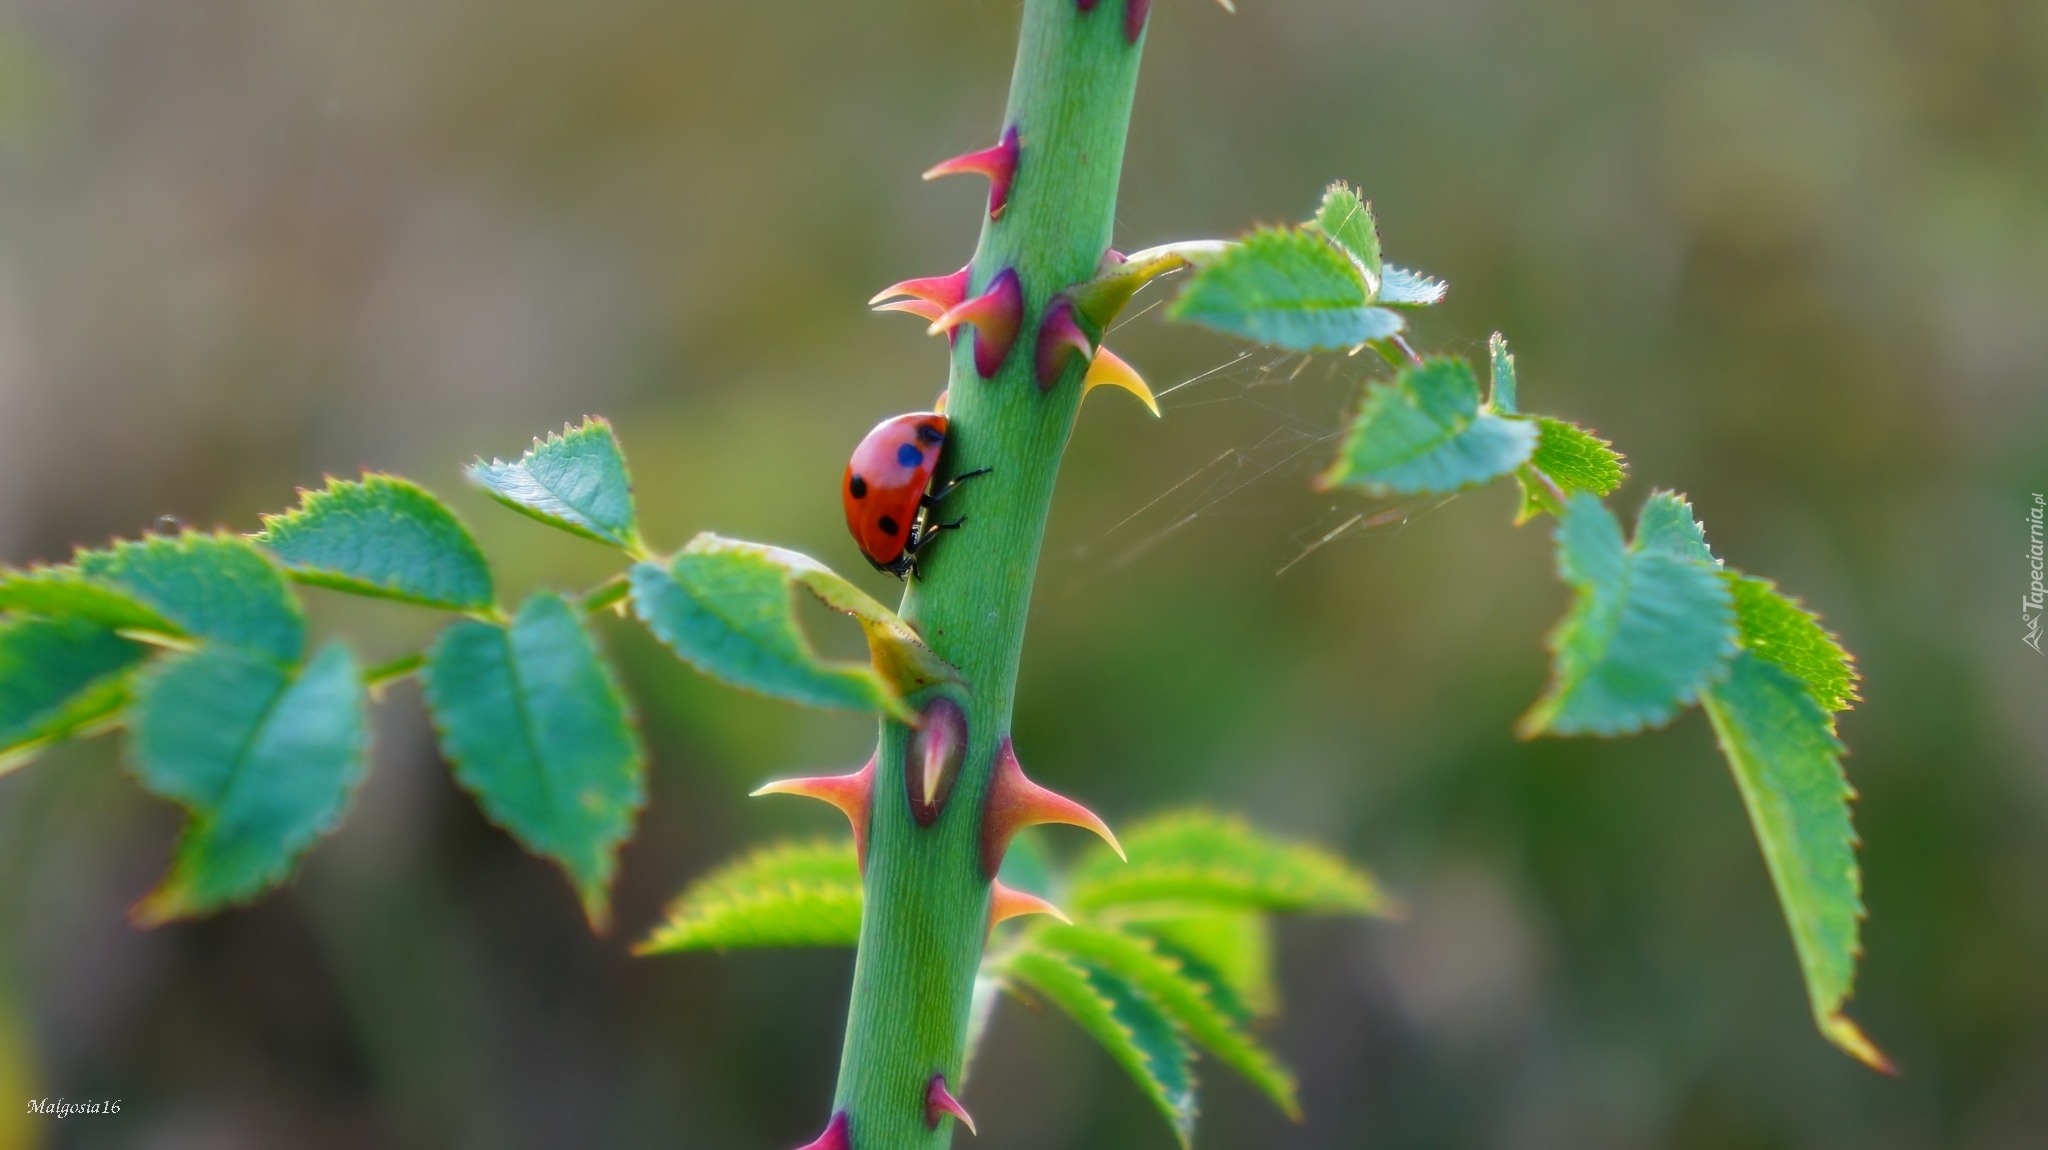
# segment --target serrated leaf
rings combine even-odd
[[[1264,912],[1225,910],[1163,918],[1143,918],[1124,921],[1122,927],[1149,937],[1160,951],[1179,961],[1184,973],[1205,985],[1218,1006],[1244,1021],[1274,1016],[1280,1007],[1273,969],[1272,929]]]
[[[1344,181],[1336,181],[1329,186],[1311,225],[1354,258],[1368,274],[1368,296],[1375,294],[1382,277],[1381,239],[1370,206]]]
[[[834,709],[883,712],[909,722],[915,718],[901,696],[958,675],[925,647],[910,627],[893,612],[816,561],[793,551],[702,534],[666,563],[640,562],[630,570],[635,612],[670,649],[703,672],[729,684],[798,703]],[[800,586],[831,608],[853,616],[865,630],[873,659],[869,664],[824,659],[814,651],[797,621],[791,588]]]
[[[1863,908],[1849,801],[1855,796],[1839,765],[1843,748],[1834,735],[1832,720],[1799,679],[1755,652],[1737,655],[1726,678],[1706,690],[1702,701],[1741,793],[1794,940],[1818,1028],[1829,1041],[1871,1067],[1890,1072],[1890,1063],[1842,1010],[1853,990]]]
[[[453,765],[456,780],[476,799],[486,815],[529,850],[562,866],[594,927],[607,925],[609,890],[619,845],[630,836],[635,815],[644,801],[644,757],[622,693],[578,612],[557,593],[541,591],[527,600],[508,627],[466,619],[451,624],[431,646],[421,673],[423,692],[445,756]]]
[[[1520,734],[1621,734],[1666,722],[1725,670],[1737,638],[1732,599],[1683,500],[1668,493],[1654,493],[1639,515],[1635,543],[1625,543],[1615,518],[1598,499],[1583,493],[1572,498],[1557,529],[1559,575],[1576,591],[1573,606],[1548,640],[1553,656],[1550,686],[1519,723]]]
[[[1539,440],[1530,461],[1516,472],[1523,498],[1517,525],[1541,513],[1562,514],[1563,505],[1558,496],[1566,498],[1582,492],[1603,496],[1612,492],[1625,479],[1624,456],[1612,450],[1610,443],[1568,422],[1548,417],[1539,417]]]
[[[459,611],[488,609],[495,602],[492,575],[483,552],[463,524],[436,497],[405,478],[369,472],[359,481],[330,479],[325,490],[303,492],[300,506],[289,513],[263,516],[265,531],[256,537],[298,581],[333,589]]]
[[[10,569],[0,570],[0,612],[54,619],[76,619],[94,623],[111,630],[128,630],[176,635],[179,628],[126,592],[89,579],[75,567],[40,567],[22,570]]]
[[[518,461],[478,461],[467,469],[472,480],[509,507],[555,527],[636,553],[642,549],[629,472],[621,449],[607,420],[588,416],[581,425],[537,441]]]
[[[1194,323],[1272,346],[1297,351],[1342,350],[1398,334],[1405,324],[1398,314],[1372,305],[1368,286],[1358,266],[1316,232],[1300,229],[1261,229],[1198,268],[1166,312],[1172,320]]]
[[[69,736],[118,712],[127,703],[127,673],[148,657],[148,647],[122,638],[105,626],[87,619],[18,617],[0,620],[0,775],[30,760],[39,747]]]
[[[1857,698],[1855,686],[1859,679],[1853,658],[1802,603],[1784,594],[1771,581],[1728,570],[1723,573],[1733,594],[1742,647],[1799,679],[1821,707],[1830,712],[1847,709]]]
[[[1517,414],[1517,384],[1515,360],[1502,333],[1496,332],[1491,335],[1489,342],[1490,387],[1489,406],[1498,413],[1508,415]]]
[[[1319,487],[1350,486],[1374,495],[1448,493],[1487,482],[1510,473],[1527,460],[1535,449],[1538,431],[1533,423],[1480,410],[1478,383],[1469,366],[1455,357],[1435,357],[1402,369],[1390,383],[1373,383],[1331,467],[1318,478]]]
[[[1011,982],[1024,985],[1065,1012],[1123,1066],[1163,1114],[1184,1147],[1190,1144],[1196,1114],[1195,1081],[1191,1070],[1192,1053],[1169,1015],[1144,992],[1112,974],[1082,966],[1045,950],[1025,950],[1011,955],[1002,965],[1002,975]]]
[[[1200,810],[1169,813],[1143,822],[1121,836],[1129,861],[1127,865],[1104,847],[1091,852],[1074,868],[1064,906],[1077,913],[1170,918],[1216,908],[1335,914],[1383,914],[1391,905],[1369,875],[1319,847],[1282,840],[1260,833],[1241,820]]]
[[[296,675],[260,653],[209,644],[193,652],[171,654],[138,680],[129,751],[133,770],[147,790],[183,805],[191,814],[178,842],[170,874],[131,912],[138,922],[151,925],[205,913],[253,898],[287,878],[304,852],[338,823],[365,771],[366,735],[363,692],[353,661],[340,645],[327,646]]]
[[[776,947],[855,946],[859,939],[863,895],[858,860],[851,839],[822,839],[805,843],[785,843],[758,849],[691,884],[668,908],[666,921],[634,950],[638,954]]]
[[[108,550],[79,552],[74,565],[86,579],[118,591],[169,623],[178,634],[260,654],[279,663],[293,664],[304,650],[304,620],[298,603],[279,568],[248,539],[235,535],[188,532],[176,537],[148,536],[138,541],[121,541]]]
[[[1412,308],[1432,306],[1442,301],[1447,292],[1447,284],[1443,281],[1414,270],[1387,264],[1383,268],[1379,291],[1375,302],[1385,308]]]
[[[1289,1116],[1297,1121],[1301,1118],[1293,1075],[1242,1029],[1238,1021],[1218,1006],[1201,983],[1192,978],[1179,963],[1143,937],[1094,927],[1049,924],[1032,933],[1030,945],[1063,955],[1082,967],[1116,976],[1145,994],[1197,1044],[1244,1076]]]

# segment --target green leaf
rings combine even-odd
[[[465,527],[436,497],[406,479],[368,472],[361,481],[329,480],[325,491],[303,491],[300,507],[286,514],[263,516],[265,531],[256,537],[298,581],[339,590],[459,611],[486,610],[494,601],[493,579],[485,555]]]
[[[110,630],[129,630],[176,636],[178,627],[125,592],[87,578],[74,566],[0,570],[0,612],[54,619],[69,618],[96,623]]]
[[[914,717],[901,696],[958,674],[935,657],[896,614],[811,558],[780,548],[731,540],[704,532],[665,564],[642,562],[630,569],[635,611],[662,642],[701,671],[730,684],[786,700],[825,708],[883,712],[907,721]],[[832,609],[854,616],[867,634],[872,664],[828,660],[816,654],[798,624],[791,590],[799,585]]]
[[[1847,709],[1857,698],[1855,686],[1859,678],[1852,657],[1822,625],[1819,618],[1767,580],[1728,570],[1723,573],[1733,593],[1742,647],[1799,679],[1819,705],[1830,712]]]
[[[1065,904],[1073,912],[1171,917],[1218,908],[1337,914],[1384,914],[1391,906],[1370,876],[1318,847],[1284,841],[1262,834],[1240,820],[1200,809],[1161,815],[1138,825],[1121,837],[1130,861],[1126,865],[1104,847],[1085,856],[1072,874]]]
[[[421,673],[423,690],[445,757],[452,763],[457,781],[476,798],[486,816],[534,853],[558,863],[567,873],[594,928],[608,923],[608,891],[619,845],[630,836],[635,815],[644,801],[644,758],[623,695],[578,612],[556,592],[539,592],[527,600],[508,627],[466,619],[451,624],[433,644]]]
[[[853,843],[843,838],[779,844],[759,849],[696,881],[668,908],[666,921],[635,949],[636,954],[774,947],[851,946],[858,944],[863,900],[862,881]]]
[[[1212,999],[1223,1009],[1245,1021],[1271,1017],[1279,1011],[1279,998],[1273,972],[1272,933],[1267,916],[1261,911],[1223,910],[1165,918],[1147,918],[1124,921],[1123,928],[1147,935],[1161,952],[1179,961],[1185,974],[1206,986]]]
[[[1381,307],[1396,308],[1414,308],[1432,306],[1440,302],[1447,293],[1447,283],[1422,273],[1386,263],[1383,267],[1383,273],[1376,301]]]
[[[1891,1064],[1842,1010],[1853,989],[1863,907],[1849,802],[1855,796],[1838,763],[1844,749],[1834,736],[1832,720],[1799,679],[1755,652],[1745,652],[1735,658],[1729,676],[1706,690],[1702,700],[1743,798],[1794,940],[1818,1028],[1833,1044],[1872,1067],[1889,1072]]]
[[[1343,350],[1399,333],[1405,324],[1396,313],[1372,306],[1367,283],[1351,259],[1314,232],[1300,229],[1261,229],[1196,269],[1189,282],[1167,310],[1169,319],[1194,323],[1272,346],[1298,351]]]
[[[1494,332],[1489,339],[1490,385],[1489,405],[1496,412],[1506,415],[1517,414],[1517,388],[1515,360],[1502,333]]]
[[[148,647],[117,636],[111,629],[85,618],[0,618],[0,775],[27,762],[42,747],[115,715],[127,702],[127,673],[147,658]]]
[[[1528,420],[1505,417],[1480,409],[1478,384],[1468,364],[1454,357],[1436,357],[1402,369],[1390,383],[1373,383],[1334,463],[1318,480],[1319,487],[1351,486],[1375,495],[1446,493],[1481,484],[1510,473],[1529,458],[1535,447],[1538,428]]]
[[[205,913],[253,898],[288,877],[303,853],[338,823],[365,771],[366,735],[363,692],[353,661],[340,645],[327,646],[297,675],[258,653],[209,644],[195,651],[170,655],[139,680],[129,749],[134,771],[146,788],[187,808],[191,816],[179,839],[170,873],[131,913],[139,923],[152,925]]]
[[[1329,186],[1311,225],[1355,259],[1368,274],[1369,294],[1375,294],[1382,277],[1382,263],[1380,237],[1369,203],[1364,202],[1344,181],[1336,181]]]
[[[1126,981],[1098,969],[1087,968],[1046,951],[1028,949],[1007,957],[1000,972],[1010,982],[1026,986],[1064,1011],[1124,1067],[1164,1115],[1184,1148],[1190,1144],[1196,1113],[1195,1081],[1191,1070],[1192,1054],[1172,1019],[1155,1000]]]
[[[1610,443],[1570,423],[1548,417],[1538,418],[1540,431],[1536,449],[1529,462],[1515,472],[1523,494],[1522,507],[1516,521],[1518,525],[1544,512],[1560,516],[1564,508],[1557,495],[1567,498],[1582,492],[1603,496],[1617,488],[1626,476],[1621,454],[1612,450]]]
[[[1559,571],[1575,592],[1575,603],[1548,641],[1553,655],[1551,685],[1519,723],[1520,734],[1621,734],[1666,722],[1724,672],[1737,635],[1731,595],[1707,552],[1701,531],[1681,498],[1662,492],[1653,494],[1640,513],[1634,544],[1624,544],[1618,522],[1599,500],[1585,493],[1573,496],[1557,529]]]
[[[1113,974],[1145,994],[1197,1043],[1220,1061],[1240,1072],[1292,1119],[1301,1120],[1294,1078],[1270,1053],[1250,1038],[1236,1020],[1214,1003],[1203,985],[1186,974],[1180,963],[1140,936],[1092,927],[1049,924],[1031,935],[1031,945],[1061,954],[1088,969]]]
[[[508,506],[552,526],[636,553],[642,550],[630,478],[624,455],[607,420],[588,416],[581,425],[537,441],[518,461],[478,461],[467,468],[471,479]]]
[[[176,633],[263,655],[281,664],[297,663],[304,649],[304,623],[300,607],[284,577],[270,559],[249,540],[236,535],[187,532],[177,537],[148,536],[139,541],[119,541],[109,550],[79,552],[74,566],[85,578],[127,596],[174,627]]]

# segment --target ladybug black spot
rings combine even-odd
[[[885,515],[879,518],[878,524],[885,535],[893,537],[899,533],[901,527],[893,517]]]
[[[920,442],[930,445],[936,445],[944,441],[944,433],[934,425],[929,423],[918,424],[916,431],[916,435]]]
[[[856,474],[850,478],[848,486],[849,492],[854,499],[863,499],[868,491],[868,485],[862,476]]]
[[[916,446],[906,443],[898,447],[897,458],[899,464],[907,468],[914,468],[920,465],[924,458],[923,454]]]

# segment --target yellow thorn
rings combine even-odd
[[[1156,418],[1161,416],[1161,411],[1153,394],[1146,383],[1132,366],[1105,346],[1098,350],[1083,380],[1084,398],[1087,392],[1098,386],[1113,386],[1126,390],[1138,398]]]

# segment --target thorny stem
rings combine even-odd
[[[1055,387],[1040,391],[1031,348],[1049,296],[1092,275],[1110,242],[1117,189],[1143,40],[1126,38],[1124,4],[1096,3],[1084,14],[1074,0],[1027,0],[1004,128],[1016,126],[1022,146],[1014,183],[1001,217],[985,221],[970,275],[972,292],[982,292],[1005,268],[1015,268],[1024,289],[1024,318],[1016,344],[992,379],[980,378],[973,361],[974,335],[962,330],[952,356],[948,413],[952,422],[943,477],[986,466],[992,473],[962,488],[947,511],[964,513],[966,528],[945,537],[923,561],[923,577],[906,592],[903,611],[937,652],[963,672],[969,741],[958,779],[936,824],[920,828],[910,813],[902,769],[909,729],[892,721],[882,723],[865,876],[865,908],[834,1112],[846,1112],[854,1150],[940,1150],[950,1142],[952,1120],[926,1125],[925,1089],[935,1073],[960,1082],[972,985],[986,937],[990,886],[980,859],[980,823],[996,750],[1007,733],[1033,580],[1058,467],[1079,405],[1084,364],[1077,356]]]

